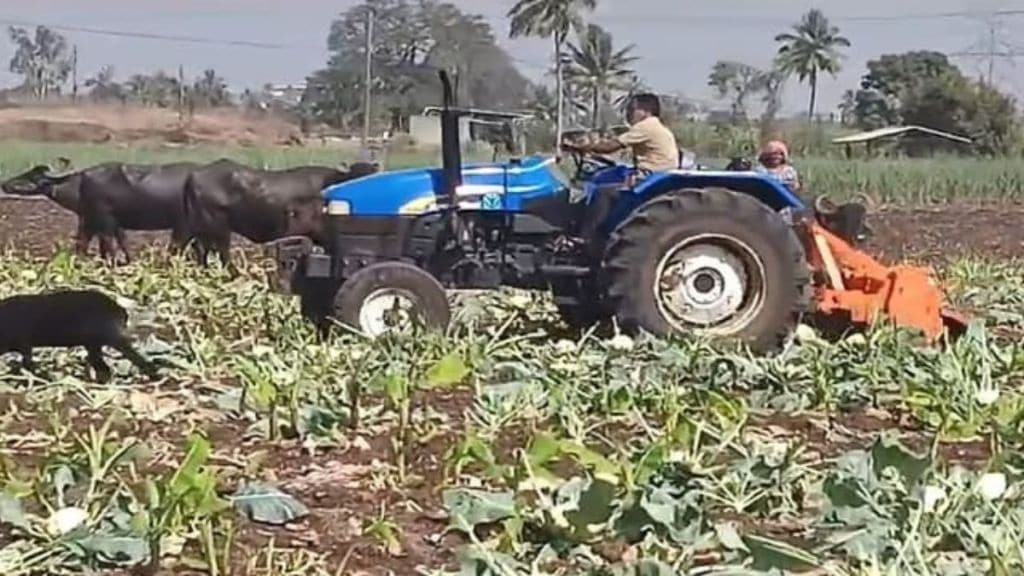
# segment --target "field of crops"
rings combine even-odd
[[[3,372],[0,393],[0,574],[57,574],[135,566],[135,573],[292,575],[307,574],[753,574],[781,570],[827,574],[1013,574],[1024,570],[1023,397],[1024,266],[971,260],[952,263],[943,272],[959,306],[985,314],[967,337],[948,350],[920,348],[906,335],[884,329],[828,344],[804,329],[780,356],[764,358],[695,341],[664,342],[566,332],[545,300],[518,293],[461,297],[450,333],[368,343],[353,335],[319,343],[298,316],[294,302],[268,292],[256,262],[236,281],[154,252],[115,272],[63,254],[37,263],[10,254],[0,260],[0,296],[68,285],[101,287],[128,304],[141,351],[164,364],[162,379],[146,383],[127,363],[117,363],[114,383],[96,386],[86,376],[82,353],[40,353],[38,378]]]
[[[927,204],[1017,202],[1024,200],[1024,164],[1012,158],[986,160],[967,158],[941,158],[929,160],[849,160],[818,158],[795,158],[795,165],[801,172],[808,190],[815,194],[823,193],[840,198],[866,193],[879,203],[898,204]],[[263,148],[194,146],[190,147],[144,146],[124,147],[106,144],[37,144],[22,142],[5,142],[0,154],[0,176],[19,173],[37,164],[50,162],[61,156],[70,158],[78,169],[111,160],[146,163],[154,162],[193,161],[205,162],[224,157],[262,167],[281,168],[304,164],[334,165],[339,162],[356,160],[348,151],[321,147]],[[409,151],[394,151],[386,154],[384,160],[388,169],[439,164],[438,154]],[[726,166],[726,159],[701,158],[701,162],[713,166]],[[467,155],[470,160],[490,160],[491,153],[478,152]]]
[[[948,348],[923,348],[909,335],[884,328],[831,343],[804,327],[779,355],[768,357],[698,341],[635,340],[615,333],[572,333],[559,322],[548,299],[520,292],[454,296],[456,316],[449,333],[369,341],[351,334],[319,342],[291,299],[269,292],[257,251],[246,249],[243,275],[233,281],[219,269],[202,270],[160,252],[165,234],[132,234],[131,245],[142,254],[131,266],[112,269],[67,254],[74,218],[48,202],[0,199],[0,297],[66,286],[98,287],[128,305],[139,350],[163,365],[161,379],[147,381],[118,356],[111,384],[93,383],[82,351],[38,351],[34,377],[0,366],[0,575],[127,574],[238,576],[430,575],[437,576],[644,576],[806,573],[852,576],[1024,574],[1024,279],[1024,212],[1004,201],[1020,199],[1024,172],[1011,162],[897,162],[877,164],[809,161],[800,165],[812,186],[865,191],[892,204],[868,219],[876,234],[869,249],[889,261],[916,260],[936,265],[955,305],[974,314],[977,322],[965,338]],[[108,159],[140,161],[205,160],[219,154],[267,166],[336,162],[327,150],[132,149],[16,144],[0,153],[3,175],[63,154],[82,166]],[[430,159],[398,156],[391,166],[422,164]]]

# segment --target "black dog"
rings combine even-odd
[[[109,381],[112,371],[104,360],[102,348],[106,346],[116,349],[151,378],[157,377],[156,367],[133,348],[125,332],[128,316],[127,311],[109,297],[97,291],[89,290],[61,290],[42,294],[14,296],[0,301],[0,354],[17,351],[22,357],[22,367],[29,371],[33,370],[32,352],[35,347],[85,347],[88,353],[88,360],[100,381]]]
[[[751,161],[742,157],[733,157],[725,169],[727,171],[749,171],[753,170],[753,165]]]

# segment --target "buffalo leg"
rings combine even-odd
[[[112,236],[108,233],[104,232],[99,234],[100,239],[99,240],[101,258],[109,263],[116,264],[116,254],[114,250],[114,242]]]
[[[187,229],[179,225],[172,229],[171,240],[168,249],[176,255],[180,256],[187,248],[189,240],[189,234]]]
[[[230,235],[226,235],[216,239],[215,243],[216,243],[215,247],[222,263],[232,277],[236,277],[240,274],[232,261],[230,253],[231,241]]]
[[[31,347],[23,346],[16,349],[16,351],[21,355],[21,368],[28,373],[34,372],[35,368],[33,357],[33,351]]]
[[[131,263],[132,259],[131,255],[127,246],[126,236],[124,230],[120,227],[116,227],[114,233],[116,241],[121,253],[124,255],[126,265]]]
[[[103,355],[101,346],[87,346],[88,358],[89,365],[95,370],[97,380],[103,383],[109,382],[112,376],[112,371],[105,361]]]
[[[89,246],[92,240],[93,235],[89,228],[86,224],[84,220],[80,218],[79,221],[76,237],[75,250],[78,255],[83,257],[88,254]]]
[[[158,372],[155,364],[141,355],[131,344],[128,338],[121,336],[112,346],[143,372],[146,376],[152,379],[158,377]]]
[[[204,267],[208,266],[208,258],[210,241],[204,236],[194,236],[191,238],[192,246],[192,256],[197,265]]]

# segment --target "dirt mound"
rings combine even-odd
[[[86,122],[54,122],[37,119],[24,119],[0,123],[0,139],[37,141],[42,142],[82,142],[93,143],[110,141],[113,136],[112,132],[103,125]]]
[[[76,106],[38,106],[0,109],[0,139],[11,139],[47,142],[123,142],[156,141],[181,144],[216,143],[242,145],[275,145],[297,141],[299,132],[298,127],[281,118],[268,115],[246,113],[232,109],[199,111],[181,121],[176,110],[114,105],[83,104]]]

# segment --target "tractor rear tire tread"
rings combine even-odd
[[[623,329],[634,333],[641,329],[659,336],[669,336],[673,331],[670,325],[662,318],[651,286],[657,264],[665,250],[687,236],[708,232],[745,238],[745,243],[758,253],[765,268],[767,288],[761,312],[737,336],[759,351],[777,349],[797,323],[809,310],[812,292],[811,275],[802,245],[794,232],[778,214],[755,198],[726,189],[683,189],[651,200],[619,225],[611,236],[605,256],[609,303]]]

